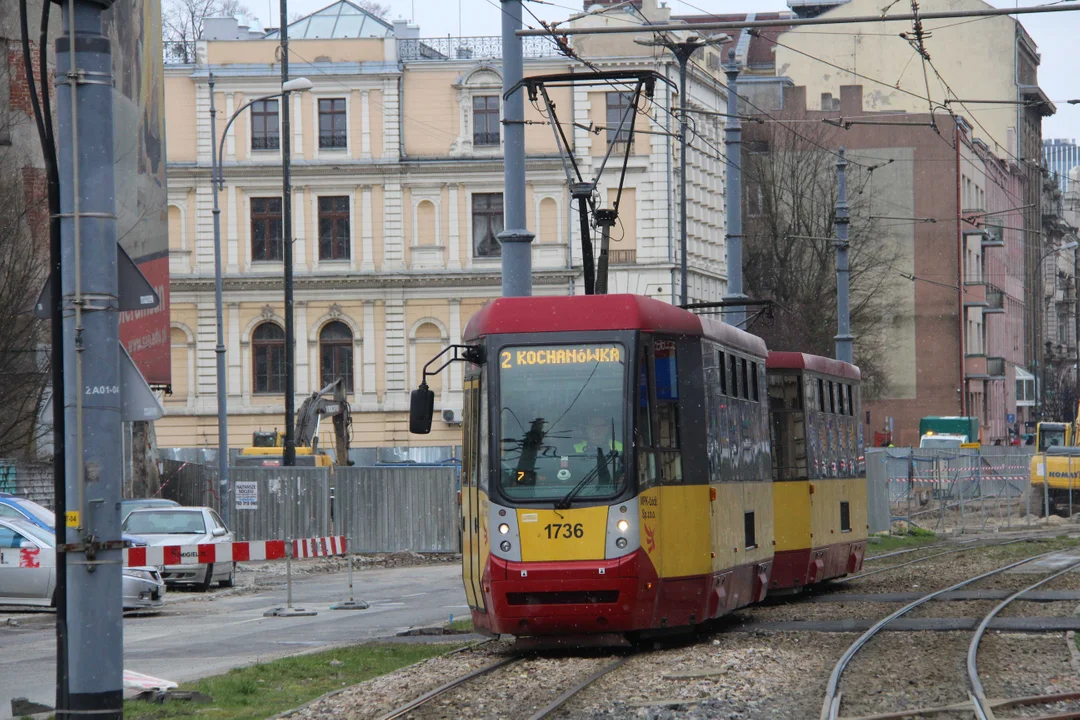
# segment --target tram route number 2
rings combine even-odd
[[[572,524],[568,523],[555,523],[544,526],[547,533],[548,539],[556,539],[561,537],[565,539],[576,538],[582,538],[584,534],[583,527],[581,523]]]

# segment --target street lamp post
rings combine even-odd
[[[232,124],[246,109],[256,103],[280,97],[290,92],[309,90],[313,85],[307,78],[299,78],[283,83],[281,92],[257,98],[240,107],[228,120],[221,136],[220,142],[216,142],[216,111],[214,93],[215,80],[212,71],[209,76],[211,127],[211,178],[213,201],[214,256],[215,272],[215,303],[217,330],[217,342],[215,350],[217,363],[218,454],[219,480],[219,504],[223,520],[229,525],[228,443],[227,424],[227,395],[223,315],[220,223],[219,190],[223,188],[223,160],[225,139]]]

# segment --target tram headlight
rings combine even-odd
[[[628,542],[626,538],[621,537],[616,540],[615,544],[619,549],[623,549],[627,547]]]
[[[503,552],[509,552],[511,549],[511,543],[505,540],[501,542],[500,547]]]
[[[509,526],[505,523],[501,523],[498,528],[500,534],[505,535],[509,533]]]
[[[620,532],[624,533],[628,531],[629,525],[628,521],[624,519],[618,520],[617,526]]]

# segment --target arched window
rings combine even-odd
[[[283,393],[285,383],[285,335],[280,326],[271,322],[264,322],[255,329],[252,338],[254,361],[254,393]]]
[[[324,387],[338,379],[343,379],[349,392],[353,392],[353,337],[350,328],[342,322],[335,321],[327,324],[320,333],[319,342],[321,361],[321,382]]]

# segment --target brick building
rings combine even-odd
[[[1023,174],[1016,166],[1000,159],[981,141],[973,138],[965,120],[938,115],[934,129],[927,114],[873,112],[864,107],[862,86],[841,86],[839,102],[830,111],[807,110],[806,87],[783,87],[782,110],[773,115],[793,127],[808,128],[818,121],[857,117],[865,124],[850,124],[826,141],[818,152],[830,152],[842,143],[854,167],[874,167],[872,213],[876,240],[899,250],[894,277],[873,291],[889,294],[891,313],[883,321],[887,349],[883,358],[887,378],[882,396],[865,402],[864,433],[868,440],[890,428],[895,444],[918,444],[918,418],[928,415],[976,415],[985,429],[982,442],[1007,441],[1026,410],[1017,411],[1016,382],[1025,383],[1024,342],[1026,336],[1022,218]],[[744,164],[752,152],[767,152],[768,124],[746,124]],[[751,177],[747,182],[747,228],[756,221]],[[855,361],[859,363],[859,342],[857,338]]]

